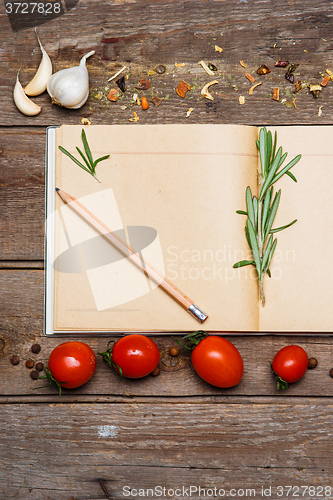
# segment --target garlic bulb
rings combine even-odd
[[[18,109],[24,114],[28,116],[35,116],[41,112],[41,107],[36,104],[28,98],[24,92],[21,84],[18,79],[19,75],[19,71],[18,70],[16,83],[14,87],[13,98],[14,96],[14,101]]]
[[[48,55],[44,49],[41,43],[36,29],[35,30],[36,34],[42,54],[42,59],[40,63],[39,67],[34,77],[30,82],[24,89],[24,92],[29,96],[35,96],[39,95],[45,91],[47,87],[47,83],[52,74],[52,64],[50,59]]]
[[[47,91],[52,99],[52,103],[71,109],[79,109],[86,101],[89,94],[89,78],[88,71],[86,67],[86,59],[95,53],[95,51],[91,51],[80,60],[79,66],[68,68],[60,71],[52,75],[47,84]]]

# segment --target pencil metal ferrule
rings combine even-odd
[[[208,315],[207,315],[199,309],[196,305],[192,304],[188,309],[191,314],[201,323],[202,323],[207,319]]]

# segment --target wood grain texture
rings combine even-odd
[[[37,500],[76,499],[99,499],[104,498],[98,480],[103,479],[112,499],[125,498],[122,488],[143,489],[159,487],[168,489],[196,487],[225,489],[229,493],[231,489],[256,489],[256,498],[264,498],[260,494],[262,487],[272,487],[272,498],[279,498],[276,494],[278,485],[331,486],[332,467],[330,439],[333,431],[331,414],[333,409],[331,404],[317,406],[293,404],[288,406],[251,404],[236,405],[158,404],[120,404],[116,405],[98,404],[62,404],[40,405],[1,405],[0,424],[2,429],[1,452],[0,489],[2,498],[33,498]],[[301,497],[307,500],[320,497],[308,493]],[[176,498],[175,494],[166,494],[161,498]],[[251,498],[250,492],[236,497]],[[186,493],[177,496],[186,499]],[[199,498],[194,492],[192,498]]]
[[[276,352],[285,345],[296,342],[295,337],[277,336],[242,336],[232,336],[232,341],[239,350],[244,360],[245,370],[243,378],[239,385],[230,389],[218,389],[202,381],[191,366],[189,353],[182,349],[179,358],[172,358],[167,351],[176,344],[171,336],[153,337],[161,352],[161,374],[157,377],[150,376],[140,380],[119,379],[118,375],[110,370],[102,361],[101,356],[97,356],[97,367],[94,377],[84,386],[73,391],[64,390],[64,397],[71,397],[77,395],[107,395],[133,397],[138,396],[174,397],[213,396],[221,397],[226,396],[331,396],[333,391],[333,382],[329,374],[332,364],[332,338],[322,337],[297,337],[297,343],[303,346],[310,357],[316,357],[318,361],[318,368],[308,371],[303,379],[290,387],[287,393],[277,392],[275,380],[271,373],[270,364]],[[35,388],[44,384],[31,380],[24,362],[29,358],[46,363],[53,348],[71,337],[59,338],[43,338],[43,271],[0,270],[1,303],[5,312],[0,324],[0,338],[3,356],[0,360],[0,376],[6,379],[0,390],[0,395],[53,395],[57,399],[57,387],[48,387],[35,392]],[[88,336],[82,339],[91,346],[95,353],[105,351],[108,340],[117,338],[110,336],[94,338]],[[43,350],[37,355],[32,355],[30,349],[34,342],[39,342]],[[14,355],[18,355],[22,362],[16,366],[11,365],[10,359]]]
[[[284,76],[285,71],[273,67],[276,60],[285,59],[298,64],[296,80],[318,83],[328,67],[333,71],[332,1],[288,0],[274,1],[248,0],[82,0],[64,16],[39,26],[38,31],[56,71],[77,64],[83,55],[93,49],[97,52],[88,61],[91,90],[88,102],[81,110],[67,110],[52,105],[46,93],[33,99],[43,107],[41,114],[30,118],[23,115],[14,107],[12,94],[18,68],[22,84],[27,84],[39,66],[40,54],[33,28],[13,33],[2,1],[0,5],[0,315],[0,499],[69,500],[100,500],[105,497],[98,480],[103,479],[112,499],[125,498],[122,488],[187,487],[224,488],[229,499],[231,487],[238,490],[238,498],[255,498],[244,489],[255,488],[256,498],[264,498],[261,488],[273,488],[270,498],[278,499],[276,486],[332,486],[332,403],[333,381],[328,374],[332,366],[332,339],[328,337],[297,337],[297,342],[319,361],[318,367],[285,392],[277,392],[269,364],[278,349],[295,341],[295,336],[233,336],[232,340],[243,356],[246,371],[240,385],[230,390],[216,389],[202,381],[191,367],[189,355],[182,351],[178,359],[170,358],[167,350],[175,344],[170,336],[154,338],[161,352],[161,375],[134,381],[119,378],[105,366],[99,356],[96,374],[84,387],[72,391],[64,390],[60,402],[55,387],[34,390],[44,382],[31,380],[24,361],[29,358],[45,362],[53,348],[65,339],[43,337],[43,269],[45,126],[67,123],[78,124],[83,116],[95,124],[128,124],[135,110],[141,119],[132,126],[148,123],[236,123],[260,125],[332,124],[333,82],[329,82],[317,100],[306,89],[296,95]],[[130,69],[126,92],[115,104],[107,100],[107,92],[115,85],[106,81],[124,64]],[[211,79],[197,63],[202,59],[216,64],[219,84],[211,87],[214,101],[203,100],[199,90]],[[259,81],[256,71],[260,64],[267,64],[272,70],[249,97],[250,82],[245,78],[246,69]],[[150,99],[153,94],[163,98],[162,105],[143,111],[131,101],[135,92]],[[297,110],[272,100],[271,91],[278,85],[281,90],[281,99],[296,100]],[[108,337],[85,337],[85,341],[97,352],[105,349]],[[183,100],[174,92],[181,79],[189,83],[192,88]],[[140,79],[148,77],[152,83],[148,91],[137,91],[135,87]],[[323,490],[315,490],[319,495],[303,494],[304,499],[323,498]],[[31,353],[31,345],[38,342],[42,350],[37,356]],[[165,64],[166,72],[159,76],[154,70],[157,64]],[[14,367],[9,360],[16,353],[21,363]],[[178,496],[166,491],[165,498],[188,498],[186,494]],[[215,43],[224,49],[221,55],[214,50]],[[245,105],[239,105],[239,95],[245,96]],[[241,59],[249,66],[245,69],[239,64]]]
[[[13,34],[4,9],[4,5],[0,5],[0,39],[1,53],[0,70],[2,91],[0,95],[1,125],[47,125],[65,123],[79,123],[82,116],[89,118],[94,123],[127,123],[136,110],[139,114],[141,123],[237,123],[260,124],[331,124],[333,88],[332,82],[321,92],[320,98],[314,99],[307,89],[294,96],[293,86],[284,79],[285,71],[273,67],[277,59],[284,59],[299,64],[295,78],[314,83],[322,80],[321,74],[333,66],[331,31],[332,4],[324,0],[316,2],[283,0],[273,6],[273,2],[220,0],[202,1],[196,0],[157,2],[152,3],[144,0],[118,2],[81,0],[75,8],[65,15],[41,26],[38,31],[53,62],[55,71],[77,64],[82,55],[93,49],[97,54],[88,60],[91,89],[91,95],[87,104],[79,110],[67,110],[52,106],[47,93],[35,99],[44,108],[38,117],[24,117],[14,106],[12,96],[17,70],[21,68],[20,77],[24,85],[32,78],[40,60],[35,34],[32,28]],[[145,113],[130,102],[138,80],[146,76],[151,71],[151,88],[146,92],[147,98],[154,94],[163,98],[170,97],[157,108],[152,105]],[[106,96],[111,86],[106,80],[124,64],[130,68],[127,91],[117,103],[110,103]],[[218,68],[216,77],[220,84],[214,86],[215,101],[209,101],[200,97],[200,88],[211,79],[198,64],[199,59],[214,62]],[[245,77],[245,70],[238,63],[243,59],[248,65],[248,71],[254,74],[260,64],[267,64],[273,71],[262,78],[263,84],[255,90],[253,96],[247,96],[251,84]],[[297,96],[297,111],[272,100],[271,92],[278,84],[281,88],[281,97],[290,100]],[[193,86],[184,100],[177,96],[175,89],[182,78]],[[167,73],[158,76],[152,69],[160,63],[167,65]],[[240,106],[238,102],[239,95],[245,95],[245,105]],[[214,50],[215,43],[223,48],[223,54]],[[193,113],[187,119],[186,111],[193,106]],[[174,63],[186,63],[185,67],[175,68]],[[322,116],[318,117],[319,105],[323,105]]]
[[[45,158],[45,130],[41,128],[26,127],[28,128],[12,128],[0,129],[0,180],[1,192],[0,215],[0,260],[10,261],[21,260],[43,260],[44,226],[44,194],[45,188],[44,184]]]

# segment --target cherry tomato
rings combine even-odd
[[[160,358],[160,354],[157,346],[153,340],[143,335],[135,334],[122,337],[115,343],[112,349],[112,362],[116,365],[121,368],[122,376],[129,378],[140,378],[149,374],[157,367]]]
[[[95,371],[96,365],[96,356],[90,347],[84,343],[76,341],[72,341],[58,345],[51,353],[48,363],[48,367],[52,376],[62,387],[71,389],[76,388],[86,383],[91,378]]]
[[[306,371],[308,366],[308,358],[307,354],[303,348],[297,345],[291,345],[283,348],[277,352],[273,360],[272,369],[280,379],[280,385],[283,389],[289,386],[283,387],[283,382],[293,383],[302,378]],[[279,387],[279,378],[278,380],[278,389]]]
[[[194,369],[203,380],[214,386],[222,388],[228,388],[237,385],[242,379],[244,368],[242,357],[236,347],[230,342],[222,337],[214,336],[208,336],[199,342],[192,352],[191,359]]]

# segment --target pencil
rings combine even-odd
[[[63,201],[65,203],[109,242],[120,252],[142,271],[179,304],[196,319],[202,323],[209,317],[197,307],[191,299],[190,299],[149,265],[145,262],[126,244],[102,222],[76,199],[58,188],[55,188],[58,194]]]

